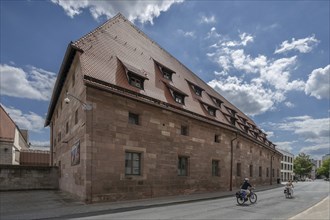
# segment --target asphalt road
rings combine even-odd
[[[235,197],[217,199],[181,204],[160,207],[130,211],[109,214],[92,216],[78,219],[88,219],[92,220],[101,219],[278,219],[288,219],[296,215],[313,206],[328,196],[329,196],[329,182],[318,180],[320,181],[308,182],[300,182],[293,185],[295,185],[293,198],[289,199],[285,198],[283,191],[283,187],[265,191],[257,192],[258,200],[256,204],[250,204],[249,202],[242,206],[237,205]]]

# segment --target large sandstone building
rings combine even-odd
[[[59,184],[62,190],[75,194],[87,202],[123,200],[187,194],[198,192],[229,191],[238,188],[245,177],[249,177],[254,186],[274,184],[279,177],[281,155],[252,120],[209,86],[155,42],[149,38],[123,16],[119,14],[80,39],[69,44],[54,88],[45,125],[51,127],[51,164],[59,166],[60,172]]]

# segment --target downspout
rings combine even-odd
[[[230,191],[232,191],[232,187],[233,183],[232,184],[233,169],[233,144],[236,139],[237,141],[238,136],[237,138],[237,132],[235,132],[235,138],[231,140],[231,158],[230,173]]]

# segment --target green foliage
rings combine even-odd
[[[323,175],[327,177],[328,178],[329,178],[330,166],[330,158],[326,159],[328,160],[323,161],[322,165],[321,167],[317,169],[317,174],[319,175]]]
[[[310,173],[312,169],[313,165],[310,158],[308,157],[310,156],[303,153],[300,153],[294,160],[294,173],[301,176],[305,176],[309,174],[311,174]]]

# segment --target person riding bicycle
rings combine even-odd
[[[244,192],[246,196],[249,196],[250,194],[250,188],[252,188],[252,186],[249,182],[249,179],[247,178],[245,178],[243,183],[240,188],[241,188],[241,192]]]
[[[292,180],[290,180],[286,183],[285,188],[285,189],[290,191],[288,192],[292,195],[293,194],[293,190],[294,186],[292,182]]]

